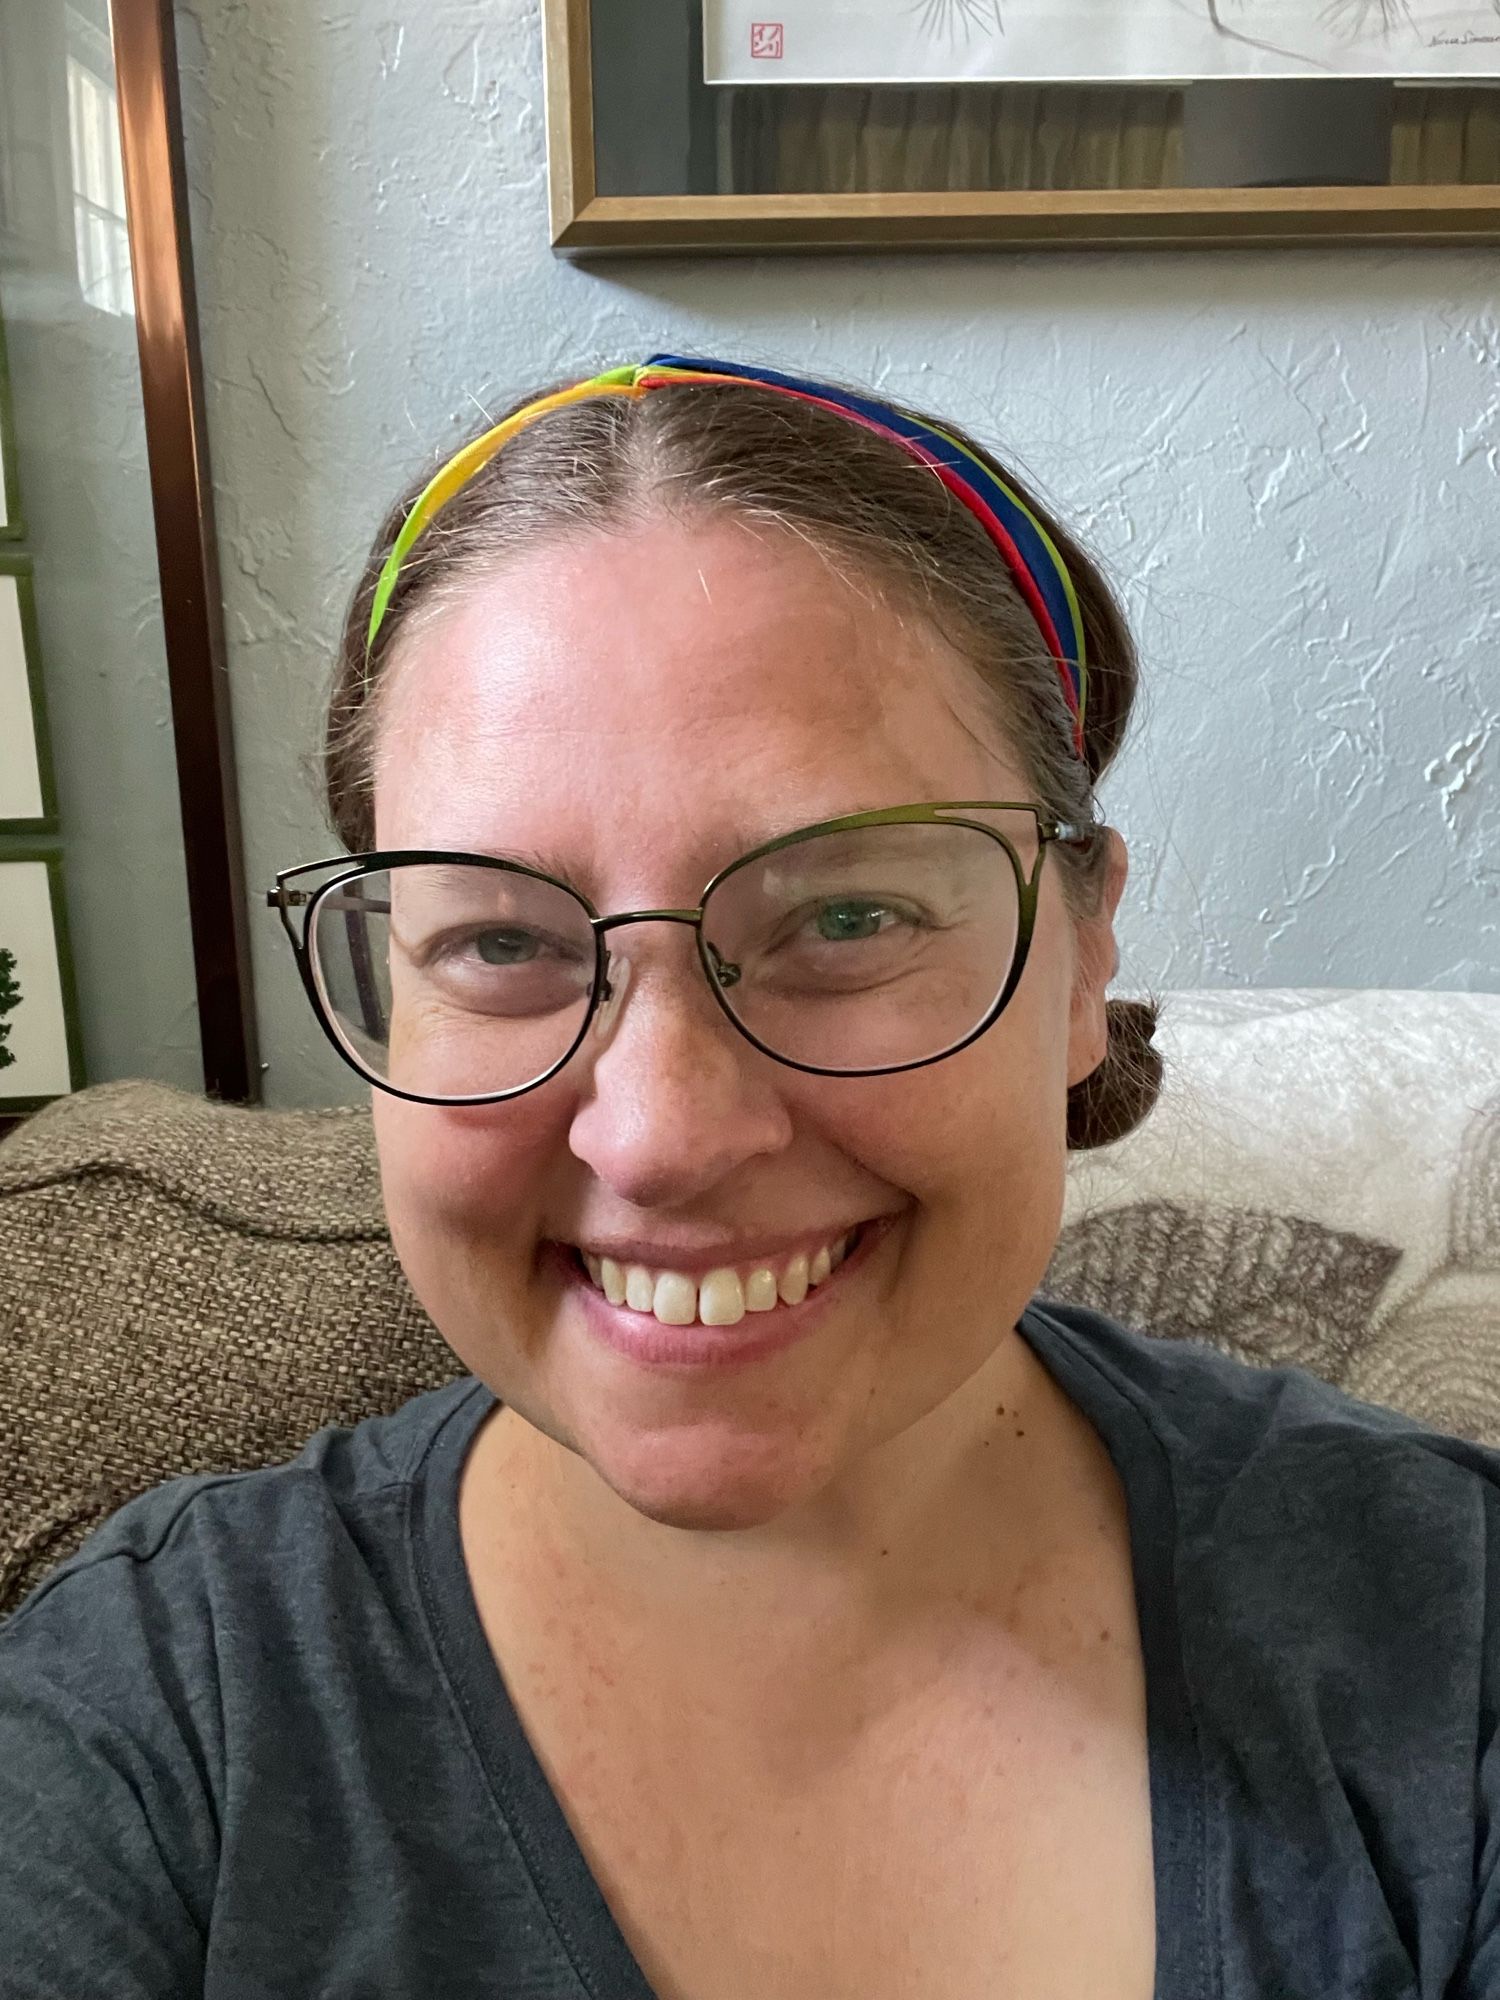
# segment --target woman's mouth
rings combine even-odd
[[[595,1285],[613,1305],[652,1315],[663,1325],[731,1326],[739,1323],[748,1312],[772,1311],[779,1305],[798,1305],[842,1264],[858,1237],[857,1228],[772,1263],[717,1267],[697,1279],[673,1269],[653,1269],[638,1263],[623,1265],[608,1257],[598,1257],[582,1249],[578,1253]]]
[[[670,1366],[717,1366],[749,1360],[785,1347],[813,1330],[892,1219],[883,1217],[809,1244],[783,1257],[713,1268],[696,1277],[670,1268],[619,1262],[578,1246],[552,1245],[580,1300],[587,1326],[611,1347],[637,1361]]]

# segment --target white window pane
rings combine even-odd
[[[101,310],[117,313],[133,312],[117,102],[114,87],[87,64],[69,57],[68,88],[79,284],[84,299]]]

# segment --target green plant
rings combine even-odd
[[[14,952],[0,946],[0,1017],[9,1013],[21,1003],[23,996],[16,974],[16,961]],[[0,1070],[14,1064],[17,1059],[14,1053],[6,1046],[13,1024],[0,1019]]]

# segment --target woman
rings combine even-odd
[[[1497,1995],[1492,1537],[1497,1459],[1313,1384],[1033,1301],[1059,1227],[1067,1147],[1118,1135],[1150,1106],[1149,1013],[1106,1003],[1126,851],[1092,801],[1128,723],[1136,666],[1107,589],[1073,541],[970,439],[909,411],[765,370],[659,357],[520,404],[391,513],[352,608],[329,724],[329,806],[353,861],[286,871],[275,892],[315,1008],[340,1052],[371,1082],[386,1206],[404,1270],[471,1377],[265,1472],[176,1482],[133,1504],[39,1589],[0,1635],[0,1991],[7,1995],[521,1995],[543,2000],[900,2000]]]

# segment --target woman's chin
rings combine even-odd
[[[732,1437],[716,1426],[712,1435],[671,1436],[659,1433],[593,1440],[582,1453],[605,1484],[634,1511],[662,1525],[697,1531],[734,1531],[762,1527],[812,1497],[832,1477],[833,1467],[814,1467],[791,1441],[765,1437]]]

